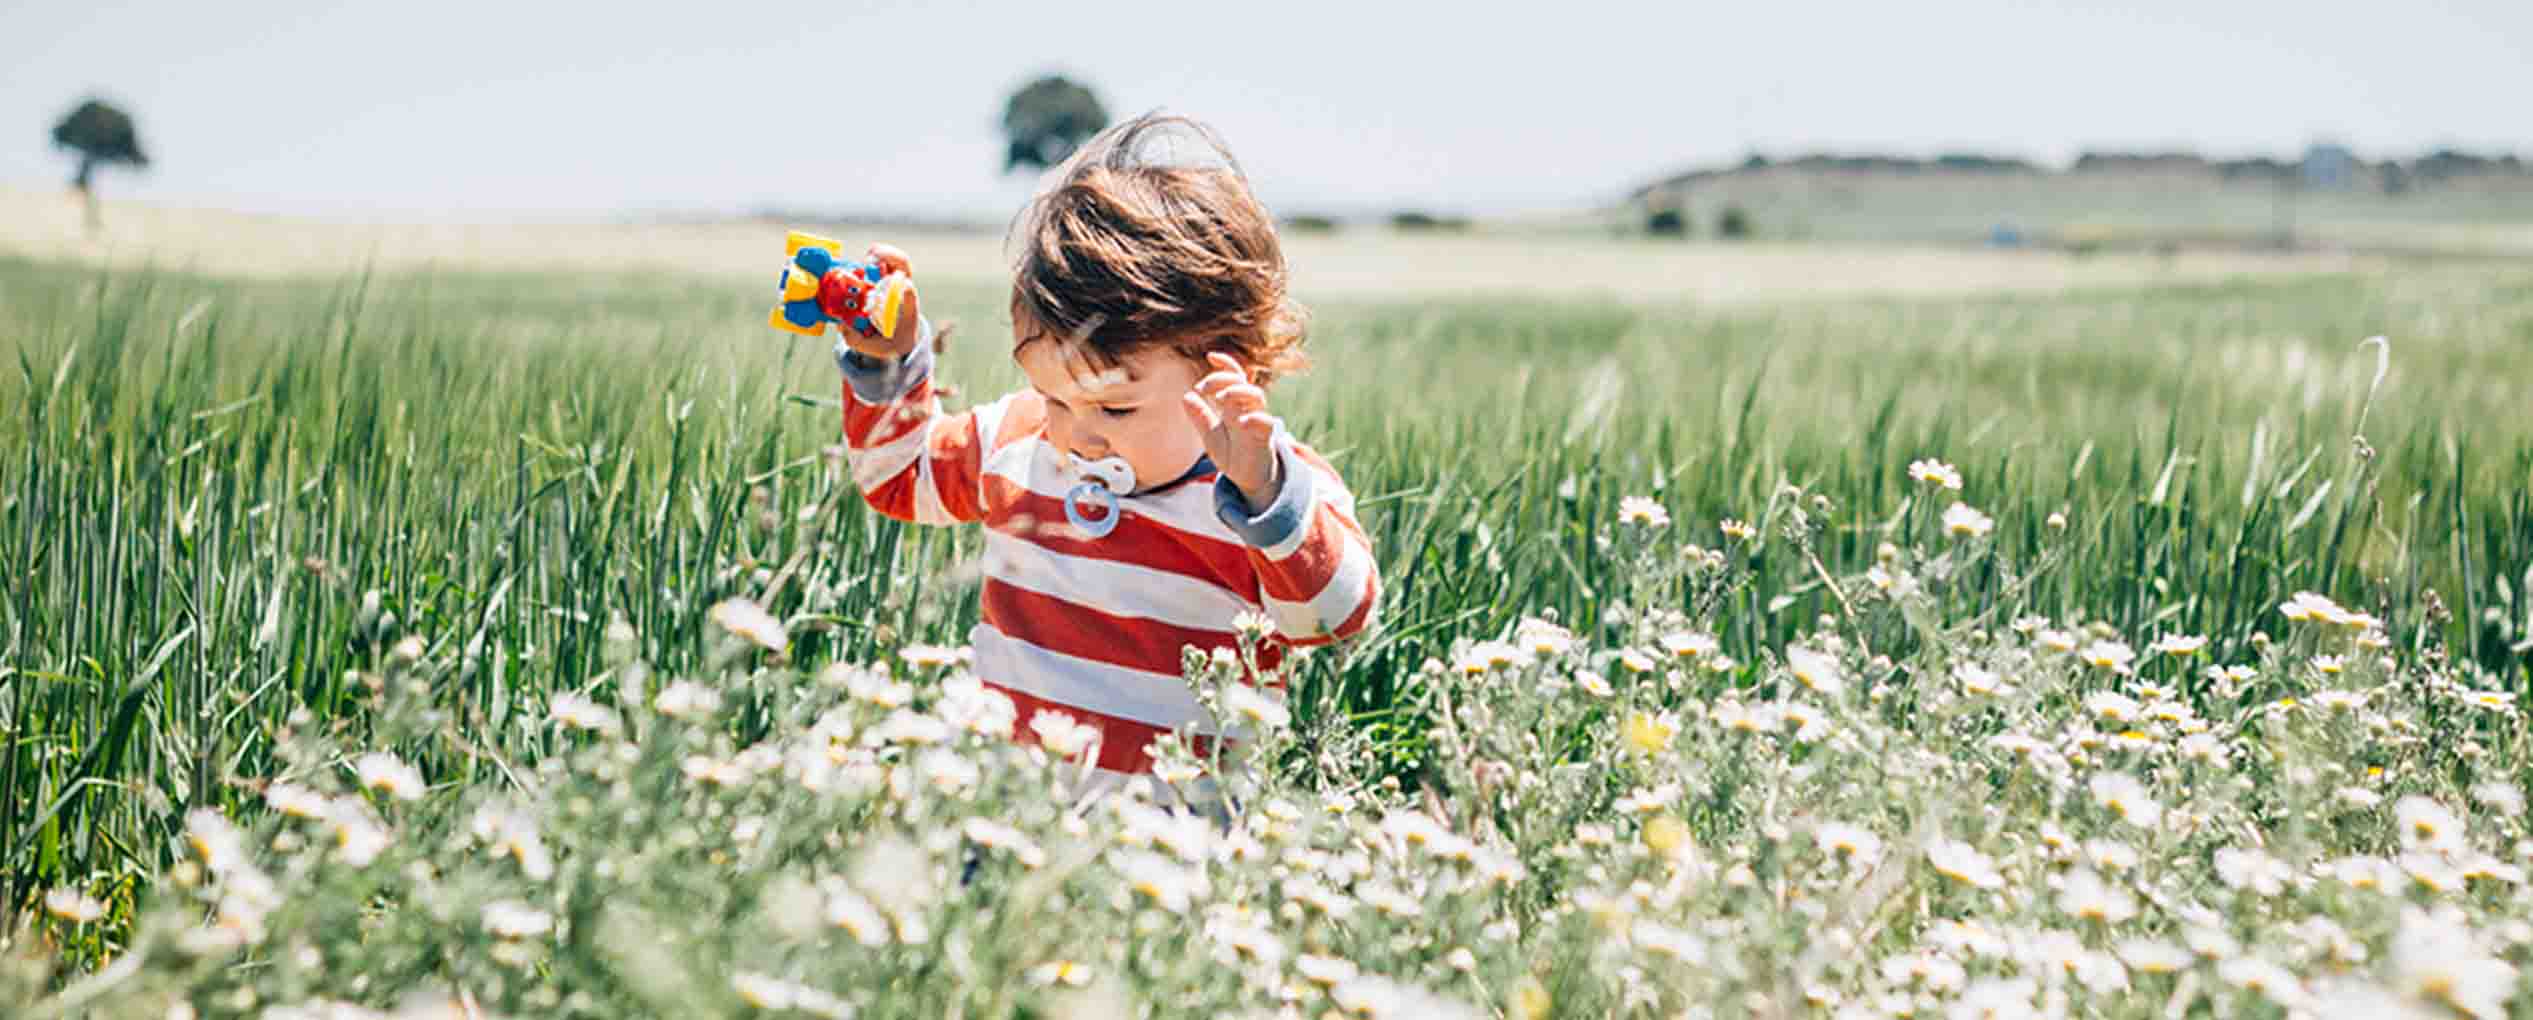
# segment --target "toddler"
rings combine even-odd
[[[1032,743],[1066,718],[1097,730],[1096,764],[1104,787],[1151,770],[1153,737],[1189,725],[1200,749],[1226,729],[1205,715],[1181,674],[1182,648],[1235,648],[1235,620],[1256,613],[1271,625],[1263,662],[1271,666],[1284,649],[1346,639],[1370,626],[1381,590],[1373,553],[1340,475],[1269,413],[1265,387],[1304,366],[1304,311],[1287,296],[1287,272],[1272,221],[1217,136],[1186,118],[1144,116],[1101,132],[1062,165],[1013,225],[1012,354],[1029,385],[977,409],[945,414],[935,394],[932,328],[909,299],[890,340],[845,329],[835,351],[843,376],[849,470],[868,503],[884,515],[921,524],[981,523],[985,528],[980,624],[971,631],[975,675],[1018,707],[1015,739]],[[903,253],[876,245],[870,255],[891,273],[908,270]],[[1168,158],[1170,145],[1191,145],[1205,160],[1193,164]]]

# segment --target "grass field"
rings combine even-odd
[[[1070,820],[1046,802],[1054,764],[991,739],[905,737],[902,704],[988,732],[971,691],[908,645],[957,645],[974,615],[973,534],[904,528],[863,511],[836,462],[835,376],[824,350],[762,329],[764,294],[747,280],[658,269],[205,276],[116,261],[0,259],[0,577],[0,712],[0,866],[19,959],[0,989],[11,1014],[265,1016],[317,999],[527,1015],[834,1014],[832,994],[871,1016],[984,1015],[1276,1015],[1809,1015],[1847,1007],[1926,1016],[1979,1000],[2118,1017],[2184,1008],[2257,1016],[2351,1001],[2526,1009],[2523,851],[2524,725],[2511,699],[2533,679],[2533,273],[2508,263],[2335,262],[2264,274],[2001,270],[1997,288],[1950,282],[1814,294],[1793,281],[1724,302],[1664,301],[1655,278],[1612,292],[1461,279],[1420,257],[1395,263],[1411,297],[1329,282],[1315,292],[1317,371],[1279,387],[1275,405],[1356,489],[1389,586],[1380,632],[1296,667],[1289,739],[1254,747],[1232,836],[1184,831],[1123,806]],[[958,323],[944,375],[971,400],[1016,384],[987,274],[927,276],[927,310]],[[760,650],[713,620],[733,599],[770,609],[786,636]],[[2336,598],[2345,626],[2281,613],[2298,591]],[[1621,523],[1627,496],[1658,500],[1669,523]],[[1924,458],[1958,469],[1958,489],[1911,479]],[[986,856],[975,883],[950,881],[963,845]],[[2380,881],[2332,879],[2349,860],[2381,861]]]

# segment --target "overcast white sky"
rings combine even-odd
[[[1933,0],[1929,2],[1408,4],[1357,2],[702,3],[437,0],[322,3],[0,1],[0,183],[58,186],[70,164],[47,140],[52,121],[92,90],[128,104],[156,165],[145,175],[111,174],[101,187],[150,200],[360,217],[735,211],[765,205],[1002,218],[1029,189],[1000,176],[999,107],[1014,85],[1049,69],[1086,79],[1117,114],[1164,106],[1215,122],[1278,211],[1383,209],[1402,203],[1488,213],[1602,202],[1652,174],[1758,151],[1976,149],[2063,161],[2085,146],[2191,147],[2214,153],[2291,152],[2322,136],[2379,157],[2442,144],[2533,153],[2533,4],[2520,0],[2432,0],[2408,4],[2280,0]]]

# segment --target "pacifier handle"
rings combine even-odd
[[[1118,495],[1098,481],[1084,481],[1070,488],[1063,501],[1063,510],[1068,521],[1092,538],[1103,538],[1116,528],[1122,516]],[[1088,518],[1079,506],[1082,501],[1095,496],[1105,508],[1105,515],[1096,519]]]

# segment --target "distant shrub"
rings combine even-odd
[[[1683,211],[1675,207],[1666,207],[1655,210],[1647,217],[1646,226],[1647,232],[1657,237],[1685,237],[1689,231],[1689,221]]]
[[[1389,221],[1394,228],[1404,231],[1454,231],[1465,230],[1471,223],[1466,217],[1430,213],[1419,210],[1402,210],[1392,214]]]
[[[1747,239],[1752,235],[1753,225],[1748,212],[1739,205],[1729,205],[1720,212],[1716,233],[1722,238],[1734,240]]]
[[[1306,233],[1327,233],[1335,231],[1339,224],[1331,217],[1313,214],[1298,214],[1285,217],[1282,222],[1284,227],[1290,231]]]

